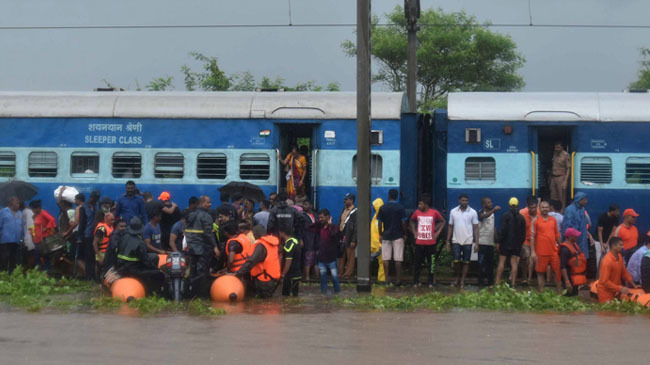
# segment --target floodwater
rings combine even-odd
[[[280,300],[265,302],[254,301],[226,307],[228,314],[217,318],[206,318],[176,315],[148,318],[114,314],[77,313],[65,314],[35,314],[18,311],[0,311],[0,359],[3,364],[33,363],[62,364],[82,363],[105,364],[253,364],[408,364],[412,363],[425,364],[529,363],[550,364],[566,363],[577,364],[648,364],[650,335],[650,318],[645,316],[586,314],[540,314],[462,311],[439,313],[424,311],[410,313],[343,310],[326,304],[311,304],[313,293],[307,292],[308,301],[288,305]]]

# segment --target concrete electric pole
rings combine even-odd
[[[412,113],[416,113],[417,109],[416,100],[417,78],[417,32],[419,28],[417,21],[420,16],[420,0],[404,0],[404,4],[405,16],[407,21],[408,41],[407,49],[408,53],[407,66],[407,93],[410,111]]]
[[[357,292],[367,292],[371,291],[370,274],[370,145],[371,109],[370,88],[371,84],[370,45],[370,0],[357,0],[357,196],[357,250],[358,254],[357,261]]]

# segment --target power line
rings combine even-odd
[[[88,30],[133,29],[181,29],[232,28],[289,28],[293,27],[300,28],[347,27],[356,27],[356,23],[310,23],[296,24],[288,23],[286,24],[179,24],[175,25],[171,24],[129,25],[52,25],[36,26],[32,25],[18,26],[0,26],[0,30],[80,30],[84,29]],[[625,25],[623,24],[535,24],[513,23],[489,23],[477,25],[487,27],[522,28],[580,28],[595,29],[599,28],[606,29],[650,29],[650,25],[638,24]],[[462,27],[467,25],[461,24],[443,24],[419,23],[419,27]],[[394,23],[379,23],[375,26],[385,27],[399,25]]]

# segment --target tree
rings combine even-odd
[[[197,87],[204,91],[224,91],[229,89],[231,84],[231,79],[219,68],[217,57],[209,57],[197,52],[190,52],[190,56],[203,63],[204,72],[194,72],[186,65],[181,66],[181,70],[185,76],[184,78],[186,89],[190,91],[196,90]]]
[[[446,96],[451,91],[509,91],[521,89],[525,84],[523,78],[515,72],[525,63],[524,57],[516,52],[516,45],[510,37],[491,32],[486,26],[478,23],[476,18],[463,12],[445,13],[441,10],[429,9],[421,13],[417,55],[418,63],[419,104],[422,110],[427,111],[446,104]],[[404,91],[406,82],[407,52],[407,36],[406,21],[403,9],[398,6],[386,15],[389,25],[379,27],[379,17],[372,17],[372,56],[380,68],[373,76],[373,82],[382,82],[394,91]],[[351,41],[345,41],[341,46],[348,56],[356,55],[356,45]]]
[[[232,91],[255,91],[256,88],[254,75],[248,71],[244,71],[246,72],[236,74],[232,76],[232,81],[230,89]]]
[[[638,79],[634,82],[629,85],[629,89],[644,90],[650,90],[650,48],[641,48],[640,52],[642,60],[640,61],[641,67],[638,73]]]
[[[165,76],[167,77],[161,77],[155,78],[149,82],[146,86],[147,91],[165,91],[170,89],[174,89],[174,87],[172,83],[173,77],[169,76]]]

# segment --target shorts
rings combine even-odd
[[[529,259],[531,254],[531,247],[528,245],[523,244],[521,249],[520,258],[524,259],[525,260]]]
[[[470,262],[473,244],[469,245],[463,245],[456,243],[452,243],[453,255],[453,262],[459,262],[468,263]]]
[[[404,242],[403,237],[395,240],[382,240],[382,261],[389,261],[392,259],[397,262],[402,262],[403,260],[404,246]]]
[[[304,252],[304,260],[303,265],[306,267],[310,267],[315,265],[316,263],[315,256],[316,258],[316,251],[310,250]]]
[[[545,273],[548,266],[550,263],[551,268],[555,274],[555,280],[560,283],[561,279],[560,259],[558,255],[547,255],[543,256],[537,256],[537,261],[535,269],[537,273],[541,274]]]
[[[514,256],[516,257],[520,257],[522,249],[502,248],[500,248],[498,254],[501,256],[511,257]]]

